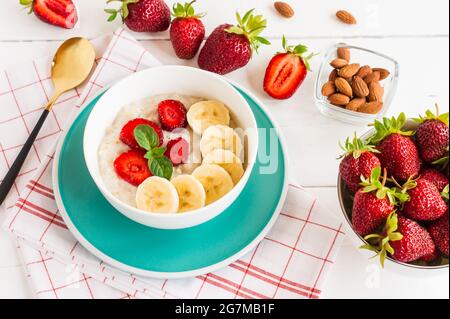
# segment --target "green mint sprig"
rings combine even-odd
[[[148,160],[148,166],[153,175],[165,178],[170,180],[173,172],[173,164],[165,155],[166,147],[159,147],[159,138],[157,134],[153,128],[148,125],[143,124],[137,126],[134,130],[134,136],[139,146],[146,150],[147,152],[144,157]]]

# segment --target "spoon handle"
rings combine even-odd
[[[0,186],[0,205],[1,205],[12,187],[16,178],[20,171],[34,142],[46,119],[49,113],[49,109],[44,109],[44,110],[33,130],[28,138],[26,142],[23,146],[20,152],[4,178]]]

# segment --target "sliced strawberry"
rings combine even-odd
[[[187,112],[185,107],[180,101],[174,100],[165,100],[160,102],[158,106],[158,110],[159,118],[163,128],[168,131],[171,131],[177,128],[183,128],[187,126],[187,119],[186,114]]]
[[[180,137],[180,138],[175,139],[168,142],[167,147],[165,154],[165,156],[169,158],[175,167],[182,163],[186,163],[188,159],[189,153],[189,143],[184,139]]]
[[[267,67],[264,80],[264,90],[272,97],[278,99],[286,99],[291,97],[298,89],[305,79],[309,69],[309,60],[313,57],[313,53],[307,56],[303,56],[307,51],[306,47],[302,45],[295,46],[288,46],[284,37],[283,38],[283,47],[286,52],[284,53],[279,53],[274,56]]]
[[[152,175],[152,174],[148,166],[148,160],[144,158],[145,151],[139,150],[131,150],[121,154],[120,156],[115,159],[114,164],[114,168],[118,176],[125,181],[135,186],[139,185],[146,179]]]
[[[134,129],[139,125],[148,125],[154,129],[159,138],[159,145],[160,147],[163,143],[164,136],[161,127],[155,123],[149,120],[142,118],[138,118],[128,122],[122,129],[120,135],[120,140],[124,143],[132,148],[140,148],[134,136]]]
[[[21,4],[25,6],[30,7],[30,12],[34,12],[37,17],[43,21],[50,24],[60,27],[70,29],[74,27],[78,20],[76,8],[72,0],[21,0]]]

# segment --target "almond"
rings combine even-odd
[[[335,80],[338,76],[338,72],[335,68],[333,71],[332,70],[329,76],[329,81],[330,81],[334,82]]]
[[[332,81],[327,81],[322,87],[322,95],[327,97],[335,93],[336,92],[335,83]]]
[[[284,17],[290,18],[294,16],[295,12],[291,6],[287,3],[279,1],[278,1],[274,3],[274,5],[275,9]]]
[[[355,64],[349,64],[345,66],[338,71],[338,75],[341,77],[346,78],[350,78],[354,76],[358,71],[360,67],[361,66],[357,63],[353,63]]]
[[[364,98],[368,96],[369,94],[369,89],[366,83],[361,77],[357,76],[356,75],[353,79],[352,86],[353,92],[356,97]]]
[[[348,65],[348,61],[344,59],[337,58],[330,62],[330,65],[335,68],[338,69],[339,69],[347,65]]]
[[[364,76],[364,80],[369,86],[372,81],[378,82],[380,79],[380,73],[376,71],[375,71],[365,77]]]
[[[340,59],[347,60],[345,61],[350,62],[351,54],[349,49],[345,47],[339,47],[337,50],[337,57]]]
[[[352,97],[353,95],[353,91],[351,86],[347,80],[343,78],[339,77],[335,80],[335,85],[337,90],[341,93],[347,95],[345,96]]]
[[[346,109],[353,111],[358,111],[358,109],[366,103],[366,99],[364,98],[354,98],[346,105]]]
[[[380,81],[386,79],[390,74],[391,73],[387,70],[383,68],[373,68],[374,73],[375,72],[379,72],[380,74],[380,79],[379,79]]]
[[[366,103],[360,107],[358,108],[358,112],[366,113],[371,114],[376,114],[382,109],[383,105],[383,103],[375,101],[371,102]]]
[[[379,82],[373,81],[372,81],[369,86],[369,94],[368,98],[370,102],[376,101],[377,102],[383,102],[384,93],[384,89],[380,84]]]
[[[329,96],[328,99],[331,104],[338,106],[343,106],[347,105],[350,101],[350,98],[347,96],[343,94],[339,93],[336,93]]]
[[[368,75],[372,73],[372,68],[370,66],[366,65],[363,65],[359,70],[356,75],[362,78],[363,79]]]
[[[355,17],[349,12],[345,10],[340,10],[336,12],[336,17],[342,22],[346,24],[357,24],[357,21]]]

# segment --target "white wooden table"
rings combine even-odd
[[[266,65],[272,54],[280,49],[282,33],[286,35],[291,43],[303,42],[314,52],[323,52],[334,43],[345,42],[377,50],[395,58],[401,65],[400,82],[397,95],[388,115],[395,115],[404,110],[409,116],[416,116],[437,101],[446,109],[449,104],[449,15],[449,2],[445,0],[430,0],[426,2],[414,0],[288,0],[296,10],[295,18],[288,20],[280,17],[273,9],[271,0],[228,0],[224,1],[208,0],[198,0],[199,9],[209,13],[204,20],[208,33],[216,26],[224,22],[233,22],[235,10],[243,11],[254,7],[268,18],[269,26],[265,33],[272,42],[272,46],[263,48],[246,68],[230,74],[230,78],[249,88],[265,103],[286,137],[291,161],[291,177],[306,187],[339,216],[340,212],[336,192],[336,179],[339,162],[334,159],[340,152],[337,143],[355,132],[362,133],[367,128],[348,125],[321,116],[313,102],[313,83],[315,74],[311,74],[298,92],[293,98],[282,102],[269,99],[262,89],[262,79]],[[78,29],[69,31],[47,26],[21,10],[18,0],[2,0],[0,6],[0,69],[38,56],[52,54],[62,40],[75,35],[93,38],[112,31],[119,26],[119,22],[108,24],[103,10],[105,0],[77,0],[81,20]],[[411,278],[387,272],[374,272],[372,264],[346,239],[324,290],[324,298],[449,298],[449,274],[431,278]],[[13,244],[4,231],[0,231],[0,298],[24,298],[33,297],[25,278]],[[168,40],[168,32],[154,34],[134,34],[164,64],[185,64],[174,56]],[[333,14],[340,9],[347,9],[356,15],[360,23],[355,26],[347,26],[336,21]],[[321,56],[313,60],[312,69],[317,71]],[[187,65],[197,65],[194,59]],[[0,212],[0,223],[4,218]]]

